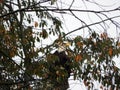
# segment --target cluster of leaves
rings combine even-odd
[[[85,85],[91,87],[88,85],[93,85],[92,80],[97,80],[105,86],[105,85],[109,86],[109,84],[112,88],[112,90],[117,86],[117,88],[120,88],[120,84],[118,80],[120,79],[120,74],[119,70],[115,65],[114,61],[112,60],[114,57],[115,56],[119,56],[120,50],[119,42],[114,40],[113,38],[108,37],[106,33],[103,33],[100,35],[94,32],[92,32],[92,34],[88,37],[90,38],[83,38],[80,36],[78,36],[71,42],[74,47],[73,51],[75,52],[71,55],[75,55],[73,56],[73,60],[75,60],[75,66],[73,67],[74,71],[74,77],[77,78],[77,77],[82,79],[83,80]],[[78,69],[75,69],[76,68]]]
[[[56,56],[52,54],[48,54],[44,60],[43,59],[44,64],[42,63],[43,64],[39,63],[42,65],[41,69],[38,69],[41,71],[40,76],[42,76],[42,77],[46,82],[46,84],[47,82],[50,88],[55,88],[61,86],[61,85],[65,87],[64,85],[68,83],[64,81],[67,81],[68,73],[66,69],[62,66],[60,65],[56,65],[56,62],[59,62],[59,58]]]
[[[46,39],[50,33],[54,35],[60,33],[61,23],[59,19],[53,16],[47,11],[45,9],[48,7],[43,7],[39,4],[50,1],[52,5],[55,1],[55,0],[42,1],[30,0],[20,0],[16,1],[12,0],[4,0],[0,1],[0,46],[0,66],[1,70],[0,71],[1,75],[0,76],[0,82],[1,86],[8,85],[8,87],[12,88],[17,87],[25,87],[25,88],[29,85],[27,85],[30,81],[34,81],[34,75],[36,75],[41,76],[38,78],[41,78],[42,69],[44,70],[41,66],[42,63],[37,61],[39,57],[38,54],[41,53],[46,53],[43,51],[46,51],[42,46],[38,48],[35,47],[36,42],[40,42],[40,39]],[[29,10],[34,11],[36,15],[36,18],[38,18],[41,20],[38,22],[36,22],[32,16],[32,13],[25,13],[29,11]],[[40,31],[38,32],[34,31],[33,27],[34,28],[36,28],[39,27],[40,29]],[[30,26],[28,24],[34,23],[34,25]],[[50,21],[50,26],[47,22],[47,20]],[[19,61],[20,61],[19,64],[15,63]],[[37,11],[38,8],[42,10]],[[13,60],[15,57],[16,60]],[[17,60],[18,58],[19,59],[21,60]],[[51,26],[50,27],[50,28],[47,27]],[[8,81],[9,79],[9,83]]]
[[[66,52],[68,53],[68,57],[70,58],[71,62],[72,63],[66,63],[69,64],[71,69],[71,73],[74,77],[74,79],[82,78],[80,79],[84,80],[84,83],[85,85],[90,88],[93,88],[93,81],[91,80],[97,80],[105,86],[107,85],[109,87],[110,85],[112,89],[116,88],[120,88],[120,82],[119,84],[120,75],[119,68],[116,67],[114,62],[113,59],[115,56],[119,56],[120,50],[120,43],[112,38],[108,37],[106,33],[103,33],[100,35],[94,32],[92,32],[92,33],[88,38],[84,38],[80,36],[78,36],[73,39],[66,39],[72,44],[70,45],[75,48],[70,49],[72,48],[67,48]],[[56,66],[56,64],[55,64],[59,58],[53,54],[51,52],[50,54],[48,53],[44,59],[40,61],[40,67],[36,73],[38,76],[37,72],[41,72],[39,74],[40,77],[44,78],[44,79],[49,86],[53,87],[57,86],[57,84],[61,85],[66,77],[67,77],[67,72],[64,68],[60,66]]]

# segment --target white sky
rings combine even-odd
[[[81,9],[96,10],[103,10],[103,9],[107,10],[115,8],[119,6],[120,6],[120,0],[90,0],[88,1],[94,2],[94,1],[100,4],[101,6],[99,7],[96,5],[92,3],[86,3],[82,2],[86,0],[74,0],[74,3],[72,8],[76,9],[80,9],[83,10]],[[64,14],[60,15],[58,12],[58,14],[54,14],[55,16],[60,17],[61,21],[62,19],[63,25],[63,29],[66,33],[77,28],[81,26],[81,22],[73,17],[68,11],[68,14]],[[88,24],[96,22],[100,20],[100,19],[99,17],[92,13],[88,13],[74,12],[74,14]],[[67,90],[87,90],[87,89],[84,85],[83,83],[78,80],[75,80],[75,82],[71,76],[69,80],[70,88]],[[107,32],[110,37],[115,37],[113,38],[119,37],[118,31],[120,34],[120,30],[119,28],[116,32],[115,28],[116,28],[115,26],[110,23],[112,22],[107,22],[108,26],[106,25]],[[59,8],[69,8],[70,5],[73,0],[58,0],[59,4]],[[69,36],[73,37],[77,35],[82,35],[84,37],[88,37],[86,36],[90,33],[88,33],[88,29],[86,28],[83,30],[81,30],[73,33],[69,35]],[[92,27],[92,28],[97,31],[95,32],[102,33],[104,32],[103,28],[99,25],[96,25]],[[98,90],[102,90],[98,87],[100,87],[100,84],[98,82],[94,82],[95,87],[94,88],[94,89]],[[50,43],[54,41],[56,37],[50,36],[48,41],[47,44]],[[111,16],[115,16],[120,14],[120,12],[115,12],[113,13],[109,13],[106,15]],[[115,57],[116,64],[119,68],[120,67],[120,63],[119,58]],[[116,21],[120,22],[120,18]],[[42,42],[46,44],[46,39],[45,41],[44,39],[45,42]],[[105,17],[103,16],[102,18],[104,19]],[[61,4],[59,3],[62,2]],[[102,25],[104,26],[103,23]]]
[[[60,17],[63,22],[63,29],[66,33],[77,28],[81,26],[81,25],[80,21],[76,19],[71,15],[65,14],[66,15],[62,14],[64,15],[59,15],[59,12],[58,14],[54,14],[59,17]],[[93,5],[93,3],[89,4],[91,3],[86,3],[82,2],[86,0],[84,0],[74,0],[74,1],[73,8],[78,9],[82,9],[99,10],[103,10],[101,9],[97,5]],[[102,5],[104,9],[112,9],[116,7],[120,6],[120,0],[88,0],[92,2],[94,1]],[[75,14],[84,21],[88,24],[96,22],[100,20],[95,14],[88,13],[84,13],[76,12],[73,14]],[[78,80],[70,80],[74,78],[71,77],[69,81],[70,86],[69,90],[87,90],[84,85],[83,83]],[[113,25],[109,22],[107,23],[110,25],[105,27],[109,30],[107,30],[109,36],[114,37],[119,37],[118,34],[118,32],[120,32],[119,28],[117,32],[115,29],[115,26]],[[59,7],[64,8],[68,8],[71,3],[73,0],[58,0],[60,4],[60,2],[62,2],[59,6]],[[71,37],[73,37],[77,35],[83,35],[81,36],[86,37],[88,34],[88,29],[83,29],[85,30],[81,30],[71,34]],[[98,33],[100,33],[104,32],[103,28],[102,28],[98,25],[91,28],[95,29]],[[118,14],[119,16],[120,12],[115,12],[113,13],[108,13],[109,16],[114,16]],[[99,82],[95,82],[95,89],[101,90],[99,88],[100,85],[96,83],[98,83]],[[47,43],[47,44],[51,42],[52,41],[54,41],[55,37],[50,37],[50,38]],[[115,58],[115,60],[117,61],[117,65],[119,68],[120,66],[119,66],[120,62],[118,62],[118,58]],[[118,21],[120,22],[120,17]],[[46,39],[45,42],[43,43],[46,43]]]
[[[81,24],[79,20],[75,19],[73,16],[66,14],[67,15],[63,15],[64,19],[62,18],[64,20],[63,23],[65,32],[68,32],[77,28],[80,27]],[[88,0],[92,2],[93,1],[95,1],[103,6],[103,8],[107,10],[112,9],[116,7],[120,6],[120,0]],[[97,5],[93,5],[91,2],[91,4],[89,3],[83,4],[85,3],[81,2],[85,0],[74,0],[75,1],[73,5],[74,8],[79,9],[84,9],[86,8],[92,10],[103,10],[101,9]],[[87,23],[87,24],[95,22],[99,20],[100,20],[95,14],[85,13],[81,13],[75,12],[76,15]],[[71,77],[69,81],[70,87],[70,89],[68,90],[87,90],[84,85],[83,83],[78,80],[74,81],[75,80],[70,80],[73,78]],[[115,29],[115,26],[113,25],[109,22],[107,23],[110,25],[105,27],[108,29],[107,32],[110,37],[119,37],[118,34],[118,32],[120,32],[119,28],[117,32]],[[64,2],[61,5],[62,8],[68,8],[71,3],[73,0],[57,0],[60,2]],[[88,35],[88,31],[86,28],[84,31],[80,30],[82,31],[78,31],[74,33],[72,33],[72,36],[77,35],[81,35],[85,37]],[[98,33],[100,33],[104,32],[104,31],[98,24],[96,27],[94,26]],[[113,13],[108,13],[109,16],[113,16],[118,15],[120,14],[120,12],[115,12]],[[97,83],[99,82],[95,82],[95,88],[93,89],[102,90],[99,87],[101,86]],[[117,61],[120,59],[115,57],[115,59],[114,60],[118,63],[116,64],[119,68],[120,66],[120,61]],[[57,16],[59,16],[58,14]],[[120,20],[119,21],[120,23]]]

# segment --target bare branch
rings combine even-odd
[[[74,0],[72,0],[72,2],[70,6],[69,5],[69,10],[71,8],[74,2]]]
[[[119,11],[120,9],[120,8],[117,8],[109,10],[103,11],[105,10],[101,11],[87,10],[73,9],[51,9],[46,7],[42,7],[42,6],[40,7],[44,9],[40,9],[40,8],[39,6],[37,10],[37,6],[35,10],[31,9],[30,7],[33,7],[31,6],[28,8],[29,7],[19,9],[14,11],[0,16],[0,18],[2,18],[9,15],[19,12],[28,12],[41,11],[48,11],[57,12],[61,12],[65,11],[63,12],[67,11],[65,12],[69,11],[80,12],[85,12],[89,13],[87,12],[96,13],[103,13],[112,12]]]
[[[69,32],[64,35],[66,36],[72,33],[80,30],[84,28],[92,26],[98,24],[102,23],[106,21],[110,21],[108,20],[116,18],[120,17],[120,16],[113,16],[115,17],[108,18],[101,21],[97,22],[87,25],[85,25],[76,29]]]

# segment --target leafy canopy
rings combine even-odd
[[[71,72],[75,79],[81,78],[84,82],[84,84],[90,88],[92,88],[91,84],[93,84],[91,81],[92,79],[97,80],[105,86],[105,85],[115,86],[120,89],[120,75],[119,68],[116,67],[114,61],[112,60],[116,55],[118,58],[120,51],[120,42],[110,37],[108,37],[107,33],[103,33],[99,34],[92,30],[87,38],[85,38],[80,35],[76,36],[72,38],[66,36],[69,35],[62,32],[62,23],[59,18],[51,14],[52,10],[48,8],[50,7],[40,5],[49,2],[52,6],[57,0],[47,0],[43,1],[31,0],[16,0],[18,1],[10,0],[0,0],[0,56],[0,73],[1,71],[0,78],[0,84],[3,86],[8,85],[8,87],[13,88],[17,87],[18,88],[29,88],[30,85],[36,88],[53,88],[57,87],[63,83],[67,76],[67,70],[60,66],[55,66],[55,62],[60,59],[51,52],[58,48],[54,45],[58,41],[63,42],[67,40],[70,44],[66,51],[71,62],[66,64],[69,64],[72,72]],[[58,37],[51,44],[47,45],[43,45],[43,41],[47,42],[48,36]],[[90,25],[85,26],[89,27]],[[52,70],[51,72],[50,67]],[[36,46],[39,45],[39,47]]]

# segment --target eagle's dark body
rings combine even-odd
[[[60,52],[56,51],[55,51],[54,55],[56,55],[57,56],[59,60],[55,62],[55,65],[61,66],[67,71],[68,75],[69,78],[70,76],[71,71],[70,66],[70,58],[66,55],[65,51]]]
[[[65,79],[60,83],[57,84],[56,82],[56,87],[58,84],[59,89],[57,90],[67,90],[69,87],[68,79],[70,76],[71,71],[70,64],[71,63],[70,58],[66,55],[65,51],[60,51],[62,52],[56,51],[55,51],[54,55],[58,57],[59,61],[58,59],[55,63],[55,66],[63,67],[65,71],[67,74],[67,76],[63,78]]]
[[[52,87],[56,88],[53,90],[67,90],[69,87],[68,78],[70,77],[71,69],[71,61],[69,57],[66,52],[66,48],[67,48],[66,44],[59,42],[55,44],[57,48],[57,50],[53,53],[49,55],[53,58],[50,58],[48,56],[48,60],[49,62],[49,58],[51,62],[49,64],[49,73],[47,78],[50,79],[51,82],[54,83],[54,86]]]

